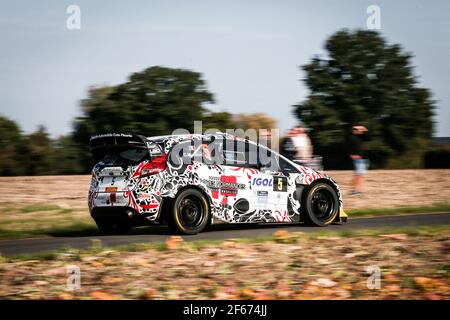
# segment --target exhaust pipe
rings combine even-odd
[[[131,218],[133,217],[133,212],[130,210],[126,210],[126,213],[130,219]]]

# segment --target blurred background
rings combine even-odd
[[[375,5],[370,1],[286,1],[278,4],[268,1],[233,1],[225,3],[218,1],[135,1],[128,3],[109,1],[49,1],[44,4],[26,1],[2,2],[0,14],[0,35],[2,39],[0,58],[0,176],[47,175],[89,173],[92,164],[87,147],[90,135],[107,132],[134,132],[149,136],[170,133],[177,128],[192,129],[194,120],[203,120],[203,128],[280,128],[281,139],[290,127],[306,127],[316,154],[322,155],[325,169],[351,169],[351,163],[345,151],[352,124],[367,126],[366,147],[372,169],[441,168],[450,167],[450,94],[448,87],[450,74],[448,34],[450,4],[446,1],[436,1],[429,5],[426,1],[378,1]]]
[[[450,192],[450,65],[450,2],[417,0],[346,0],[225,1],[207,0],[177,1],[109,1],[65,0],[29,1],[20,0],[0,2],[0,220],[0,297],[8,299],[111,299],[124,298],[147,299],[336,299],[448,299],[450,295],[449,232]],[[170,237],[164,226],[139,228],[126,235],[103,237],[88,213],[87,199],[92,161],[89,151],[90,136],[110,132],[136,133],[148,136],[168,134],[181,127],[193,131],[195,121],[201,121],[203,129],[279,129],[268,143],[285,154],[290,141],[301,141],[340,186],[350,224],[311,229],[299,224],[254,226],[216,225],[195,237]],[[81,291],[68,288],[66,264],[79,265],[82,275]],[[352,156],[360,153],[371,162],[362,180],[353,171]],[[366,270],[382,270],[382,287],[374,291],[369,287]],[[368,129],[357,141],[352,132],[354,124]]]

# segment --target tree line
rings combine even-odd
[[[310,63],[301,67],[305,75],[303,80],[311,92],[305,100],[293,106],[293,114],[301,125],[308,128],[316,154],[323,155],[326,169],[347,168],[350,163],[345,152],[346,142],[352,125],[361,124],[369,129],[366,146],[373,168],[384,168],[421,167],[433,132],[433,117],[435,105],[431,91],[420,86],[411,62],[412,56],[397,44],[389,44],[378,32],[362,30],[351,31],[343,30],[331,36],[324,45],[328,56],[315,56]],[[236,115],[226,112],[212,112],[207,107],[215,102],[213,94],[207,89],[205,81],[200,73],[190,70],[154,66],[133,74],[124,83],[114,86],[90,87],[86,98],[81,101],[81,113],[73,122],[73,131],[69,134],[52,140],[44,127],[40,127],[32,134],[23,134],[16,122],[0,116],[0,175],[80,174],[89,172],[93,165],[89,151],[89,139],[92,135],[110,132],[122,132],[142,134],[147,136],[169,134],[176,128],[184,128],[192,131],[194,121],[203,120],[203,129],[213,128],[224,130],[228,128],[267,128],[276,126],[276,120],[264,114]]]
[[[177,127],[170,128],[170,122],[163,124],[168,119],[159,119],[155,116],[154,121],[162,120],[161,129],[145,128],[140,121],[140,115],[136,112],[134,122],[136,127],[131,126],[121,119],[117,119],[113,123],[105,120],[114,118],[105,107],[105,102],[101,100],[107,97],[97,94],[101,92],[110,91],[109,87],[94,87],[89,90],[89,98],[83,101],[84,115],[74,120],[74,130],[69,134],[52,139],[44,126],[40,126],[32,134],[24,134],[17,123],[5,117],[0,116],[0,176],[37,175],[60,175],[83,174],[89,173],[94,164],[89,150],[89,140],[92,135],[111,132],[122,132],[140,134],[148,136],[169,134]],[[189,119],[186,113],[183,125],[187,126],[192,132],[193,121],[203,120],[203,130],[214,129],[224,131],[231,128],[250,129],[268,129],[278,127],[275,119],[263,113],[245,114],[233,114],[226,112],[212,112],[205,108],[196,116],[194,112]],[[100,118],[91,114],[101,113]],[[129,112],[128,108],[122,112]],[[91,107],[93,103],[98,105]],[[177,111],[172,109],[173,114]]]
[[[34,132],[30,134],[23,134],[17,124],[13,121],[4,117],[0,117],[0,176],[6,176],[29,175],[39,175],[74,174],[85,173],[84,169],[79,157],[80,153],[79,146],[75,143],[70,135],[62,136],[56,139],[51,139],[45,128],[41,126]]]

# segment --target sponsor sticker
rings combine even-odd
[[[253,177],[251,183],[252,189],[257,190],[272,190],[273,182],[273,177],[263,176],[255,176],[257,177]]]
[[[219,177],[210,177],[207,180],[203,179],[200,181],[203,183],[210,189],[213,194],[213,198],[217,198],[218,193],[220,190],[220,194],[224,196],[229,196],[236,197],[238,190],[242,190],[245,189],[245,184],[237,182],[237,176],[226,176],[224,175]]]
[[[117,176],[121,176],[123,172],[123,169],[120,167],[106,167],[101,170],[99,174],[100,177]]]
[[[98,206],[109,206],[114,204],[117,205],[126,205],[127,201],[124,197],[122,193],[99,193],[96,199],[95,200],[95,205]]]
[[[156,145],[151,145],[149,146],[148,147],[149,153],[153,156],[158,156],[162,155],[162,152],[160,148]]]
[[[272,195],[271,199],[271,203],[273,203],[277,205],[286,205],[287,203],[287,193],[283,192],[273,192]]]
[[[92,140],[101,138],[112,137],[120,137],[131,138],[132,136],[131,134],[127,134],[119,133],[121,134],[113,133],[108,133],[106,134],[102,134],[93,136],[89,139]]]
[[[237,177],[235,176],[221,176],[220,179],[220,187],[221,195],[228,196],[236,196],[239,189],[244,189],[246,185],[238,183],[237,182]]]
[[[146,193],[140,193],[138,197],[139,200],[145,200],[150,199],[150,194]]]
[[[257,191],[257,203],[267,203],[268,201],[268,191],[266,191],[260,190],[262,191]]]

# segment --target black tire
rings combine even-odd
[[[336,191],[328,184],[320,182],[319,183],[313,184],[307,191],[303,199],[302,207],[304,208],[302,211],[305,222],[311,225],[324,227],[334,222],[339,212],[339,200]]]
[[[131,230],[132,226],[130,222],[125,220],[126,219],[115,219],[109,218],[111,219],[104,218],[106,219],[99,219],[95,220],[97,226],[101,232],[108,235],[112,235],[125,234],[129,232]]]
[[[175,199],[172,200],[168,207],[167,217],[169,226],[172,231],[179,234],[193,235],[202,231],[208,224],[210,220],[209,206],[206,197],[199,191],[195,189],[185,189],[177,195]]]

